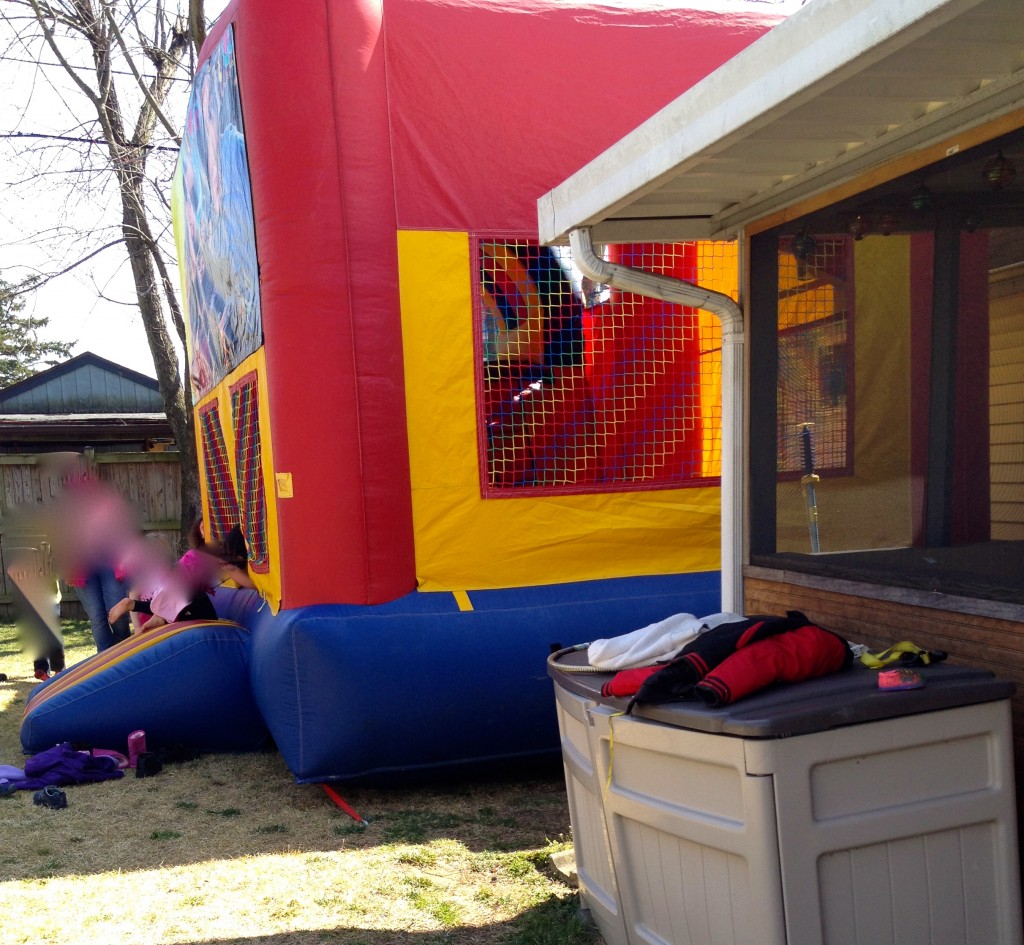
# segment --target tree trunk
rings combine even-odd
[[[123,233],[130,260],[140,310],[153,360],[164,408],[179,448],[181,481],[181,529],[182,541],[188,535],[192,525],[202,514],[194,422],[190,395],[181,381],[177,356],[167,330],[162,308],[158,279],[148,243],[141,234],[145,230],[135,211],[141,200],[141,194],[132,191],[133,180],[141,182],[141,178],[122,178],[122,199],[124,206]]]
[[[9,0],[10,5],[28,7],[36,19],[41,39],[94,110],[108,150],[109,166],[117,181],[122,208],[121,230],[131,265],[138,302],[164,407],[180,451],[181,485],[181,534],[185,538],[202,509],[188,365],[182,380],[177,355],[169,335],[164,306],[166,301],[175,330],[184,344],[184,326],[172,281],[150,222],[145,200],[146,166],[156,127],[163,127],[177,143],[180,139],[162,109],[192,42],[201,43],[205,30],[203,0],[189,0],[191,23],[181,14],[166,16],[162,3],[120,4],[115,0]],[[129,135],[117,83],[121,76],[132,76],[144,97]],[[63,53],[79,40],[87,44],[92,54],[95,83],[92,87],[74,63],[77,56]],[[156,68],[150,78],[144,79],[140,65]],[[0,16],[11,25],[16,19],[4,11]],[[123,29],[136,46],[129,50]],[[115,68],[122,60],[129,68]]]

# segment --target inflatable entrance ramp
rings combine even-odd
[[[249,630],[229,621],[178,622],[132,637],[73,666],[34,689],[27,703],[21,730],[22,748],[31,755],[65,741],[88,747],[126,750],[128,733],[144,729],[150,749],[178,746],[200,752],[256,751],[270,745],[267,729],[253,697],[249,677]]]

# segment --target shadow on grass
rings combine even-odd
[[[0,854],[0,869],[8,879],[37,879],[125,870],[149,870],[244,857],[408,848],[429,857],[431,849],[452,844],[470,854],[504,856],[523,854],[527,868],[548,846],[569,840],[570,824],[562,774],[519,780],[475,780],[437,786],[336,788],[366,824],[360,824],[337,807],[319,785],[297,785],[276,752],[247,755],[208,755],[193,761],[166,765],[157,776],[140,779],[128,771],[123,779],[64,787],[69,806],[57,812],[35,805],[31,789],[0,798],[0,819],[4,822],[5,842]]]
[[[428,932],[408,932],[397,930],[376,930],[347,927],[296,931],[267,936],[190,940],[181,945],[444,945],[598,945],[603,941],[586,912],[581,910],[577,896],[561,898],[554,895],[508,921],[489,925]]]

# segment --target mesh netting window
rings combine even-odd
[[[249,552],[249,568],[256,573],[266,573],[269,568],[269,554],[267,532],[267,513],[262,472],[261,445],[258,410],[259,402],[257,376],[251,372],[230,388],[233,428],[235,440],[235,466],[240,492],[246,499],[241,524]]]
[[[213,400],[199,409],[201,452],[204,462],[204,468],[211,521],[210,526],[210,536],[224,536],[239,519],[237,499],[230,471],[228,455],[217,400]]]
[[[778,472],[800,474],[815,471],[845,472],[848,464],[852,400],[846,391],[852,374],[853,297],[849,287],[852,274],[851,239],[844,237],[808,239],[781,238],[779,248],[778,357]]]
[[[479,294],[478,337],[481,369],[479,389],[484,493],[505,496],[530,491],[599,491],[704,484],[721,472],[721,334],[718,320],[707,313],[592,284],[573,269],[571,254],[525,240],[479,241],[477,245]],[[609,260],[701,284],[726,278],[734,258],[732,244],[686,244],[607,246]]]

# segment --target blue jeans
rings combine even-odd
[[[110,609],[127,595],[127,590],[124,584],[116,578],[112,569],[107,568],[94,572],[87,577],[83,586],[76,588],[78,598],[86,612],[98,653],[131,635],[131,628],[128,615],[124,615],[112,625],[108,622],[107,616]]]

